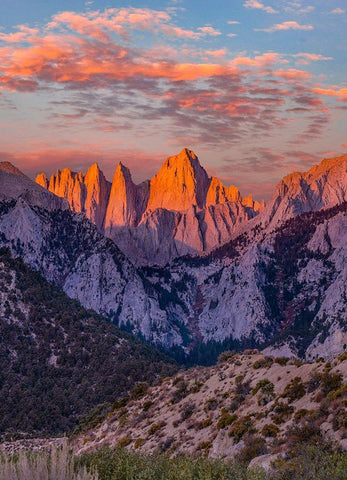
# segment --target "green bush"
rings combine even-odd
[[[127,437],[124,437],[120,439],[117,444],[117,447],[122,448],[123,448],[129,445],[133,440],[131,438]]]
[[[222,408],[220,417],[217,423],[217,428],[219,429],[223,429],[230,425],[237,419],[237,415],[236,414],[232,414],[232,415],[224,408]]]
[[[274,423],[278,425],[287,421],[294,411],[293,407],[285,403],[281,402],[277,402],[273,407],[272,409],[273,413],[272,413],[271,417]]]
[[[255,428],[253,427],[254,423],[250,415],[249,415],[242,417],[235,421],[234,422],[231,427],[228,433],[228,435],[234,439],[234,443],[238,443],[246,433],[255,433]]]
[[[253,363],[253,368],[255,369],[266,368],[270,368],[272,365],[274,361],[272,357],[271,357],[266,356],[260,359],[259,359]]]
[[[267,379],[261,379],[252,390],[252,394],[255,395],[260,389],[262,393],[270,393],[270,394],[274,392],[274,384]]]
[[[287,384],[282,395],[283,397],[288,398],[288,402],[292,402],[301,398],[305,395],[306,391],[305,385],[303,383],[300,377],[296,376],[298,377],[293,378],[290,383]]]

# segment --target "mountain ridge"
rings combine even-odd
[[[236,186],[225,187],[216,177],[209,178],[194,152],[186,148],[178,154],[167,158],[156,175],[151,179],[137,185],[133,182],[130,170],[120,162],[117,167],[108,191],[105,187],[99,196],[103,203],[99,207],[98,221],[94,219],[93,208],[87,209],[84,199],[88,194],[89,189],[81,172],[72,172],[70,168],[53,173],[49,181],[43,172],[36,177],[36,182],[57,195],[67,199],[72,209],[78,212],[84,212],[88,218],[92,220],[102,232],[115,241],[125,253],[139,263],[158,263],[163,264],[180,255],[190,253],[197,253],[209,250],[221,244],[229,238],[230,234],[239,224],[255,216],[264,208],[264,204],[254,201],[251,195],[243,199]]]

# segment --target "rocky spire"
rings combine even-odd
[[[84,208],[86,215],[98,228],[100,230],[102,229],[106,213],[109,197],[110,188],[108,183],[99,167],[97,163],[94,163],[87,171],[86,175],[83,177],[86,193]]]
[[[116,170],[113,178],[105,220],[105,230],[109,234],[115,228],[123,226],[132,226],[136,224],[138,215],[136,209],[136,187],[132,180],[129,169],[120,162]]]
[[[45,173],[41,172],[43,173],[38,174],[35,180],[36,183],[46,189],[48,189],[49,183],[49,182],[45,174]]]

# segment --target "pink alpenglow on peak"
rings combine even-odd
[[[137,185],[133,182],[129,169],[121,163],[118,164],[111,185],[106,180],[97,163],[90,167],[85,175],[73,172],[69,169],[59,170],[48,180],[44,174],[38,175],[36,182],[57,195],[67,199],[71,208],[77,212],[84,212],[89,219],[137,263],[164,263],[180,255],[207,251],[229,240],[231,234],[242,223],[256,216],[260,209],[260,205],[251,198],[244,203],[238,188],[234,186],[226,187],[215,177],[209,178],[194,152],[186,148],[178,154],[167,158],[158,173],[152,179]]]
[[[120,162],[117,167],[113,179],[109,199],[105,221],[105,229],[111,237],[114,228],[126,226],[132,226],[136,225],[137,219],[136,190],[136,186],[133,182],[129,169]]]
[[[164,208],[168,210],[184,211],[189,209],[194,205],[200,208],[204,207],[209,181],[207,174],[203,167],[202,168],[197,157],[192,151],[185,148],[177,155],[167,158],[158,173],[151,179],[150,194],[147,210],[154,210],[158,208]]]

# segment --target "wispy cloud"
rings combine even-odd
[[[277,24],[265,29],[255,29],[255,31],[262,31],[270,33],[278,31],[297,30],[302,30],[307,31],[312,30],[315,28],[311,25],[302,25],[295,21],[285,21],[285,22]]]
[[[239,21],[231,20],[227,22],[229,25],[237,25],[241,23]]]
[[[267,13],[272,14],[279,13],[275,9],[270,6],[267,6],[260,2],[256,0],[246,0],[243,5],[244,5],[244,7],[252,9],[257,9],[265,11]]]
[[[210,26],[205,26],[203,27],[198,27],[198,30],[204,34],[207,35],[213,36],[217,36],[221,35],[221,32],[218,30]]]
[[[341,15],[345,13],[345,10],[341,8],[336,8],[330,11],[331,14],[341,14]]]

